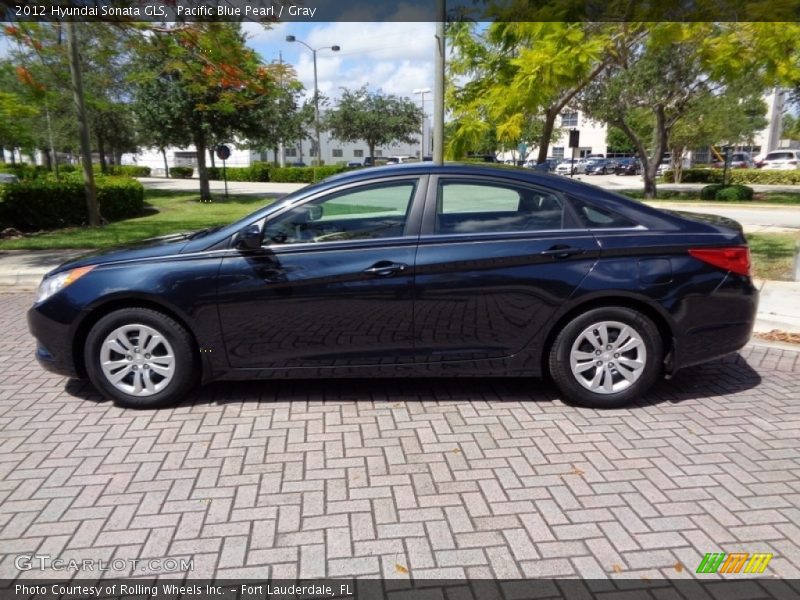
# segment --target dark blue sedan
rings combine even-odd
[[[151,408],[179,401],[197,384],[221,379],[406,376],[551,376],[567,400],[589,407],[616,407],[638,399],[662,375],[739,350],[750,339],[758,296],[750,277],[749,252],[739,224],[722,218],[661,211],[586,184],[524,169],[416,163],[343,174],[303,189],[227,227],[179,236],[68,262],[46,275],[27,320],[38,343],[36,355],[45,368],[72,377],[88,377],[101,392],[126,407]]]

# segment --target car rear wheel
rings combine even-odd
[[[549,371],[555,382],[567,400],[580,405],[595,408],[615,408],[633,402],[650,388],[660,373],[663,356],[663,347],[658,329],[648,317],[638,311],[621,307],[605,307],[588,311],[571,320],[558,335],[549,353]]]
[[[93,327],[88,335],[84,351],[84,356],[88,377],[98,390],[121,406],[132,408],[156,408],[177,402],[189,391],[196,381],[195,357],[192,339],[185,328],[169,317],[157,311],[141,308],[129,308],[115,311],[100,319]]]

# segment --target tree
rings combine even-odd
[[[800,141],[800,119],[796,116],[792,114],[784,114],[782,121],[782,129],[781,138]]]
[[[582,107],[592,117],[620,128],[633,143],[644,166],[645,197],[656,197],[656,171],[669,144],[669,138],[683,118],[691,128],[691,117],[701,106],[702,102],[712,102],[745,80],[760,91],[779,81],[789,81],[797,77],[800,70],[796,40],[800,30],[794,24],[754,23],[663,23],[631,26],[629,35],[639,36],[646,31],[646,36],[631,44],[623,37],[618,40],[617,47],[608,55],[613,58],[582,94]],[[637,129],[634,120],[640,123],[645,113],[652,124],[646,133]]]
[[[760,90],[746,91],[749,82],[742,82],[741,86],[733,86],[721,94],[698,97],[687,110],[685,115],[677,122],[669,137],[669,148],[672,158],[672,169],[675,174],[675,182],[680,183],[682,177],[683,155],[687,149],[699,148],[712,145],[733,146],[744,144],[752,144],[754,135],[768,125],[766,117],[767,107],[760,94]]]
[[[274,107],[275,81],[256,53],[247,46],[239,25],[235,23],[212,22],[187,24],[153,32],[141,40],[137,48],[139,70],[131,78],[138,88],[135,94],[139,106],[134,110],[146,127],[147,137],[163,148],[165,144],[179,144],[184,138],[174,128],[183,126],[195,147],[201,200],[208,202],[211,198],[205,154],[217,143],[241,137],[245,139],[256,136],[262,127],[257,119]],[[159,121],[165,129],[163,136],[155,134]],[[143,108],[142,102],[152,106]]]
[[[456,137],[448,144],[451,156],[474,142],[493,126],[498,135],[497,143],[516,141],[539,146],[537,162],[542,163],[547,157],[551,140],[556,133],[556,121],[563,110],[573,105],[578,95],[602,70],[609,60],[608,51],[619,37],[623,26],[600,23],[570,22],[494,22],[484,29],[472,24],[454,24],[449,27],[449,41],[456,52],[450,63],[450,83],[448,91],[448,105],[458,126],[454,132]],[[630,43],[636,38],[625,38]]]
[[[379,92],[369,92],[366,86],[356,90],[343,89],[343,93],[336,108],[328,112],[324,124],[336,139],[348,142],[365,141],[368,145],[370,157],[374,157],[375,146],[390,144],[399,141],[412,144],[420,130],[423,116],[422,110],[412,101],[391,95],[385,95]]]

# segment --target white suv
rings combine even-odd
[[[764,169],[787,170],[800,168],[800,150],[776,150],[768,153],[758,166]]]

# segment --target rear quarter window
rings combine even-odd
[[[623,216],[611,210],[586,203],[582,201],[573,199],[573,203],[580,223],[583,227],[594,229],[629,228],[636,228],[638,224]]]

